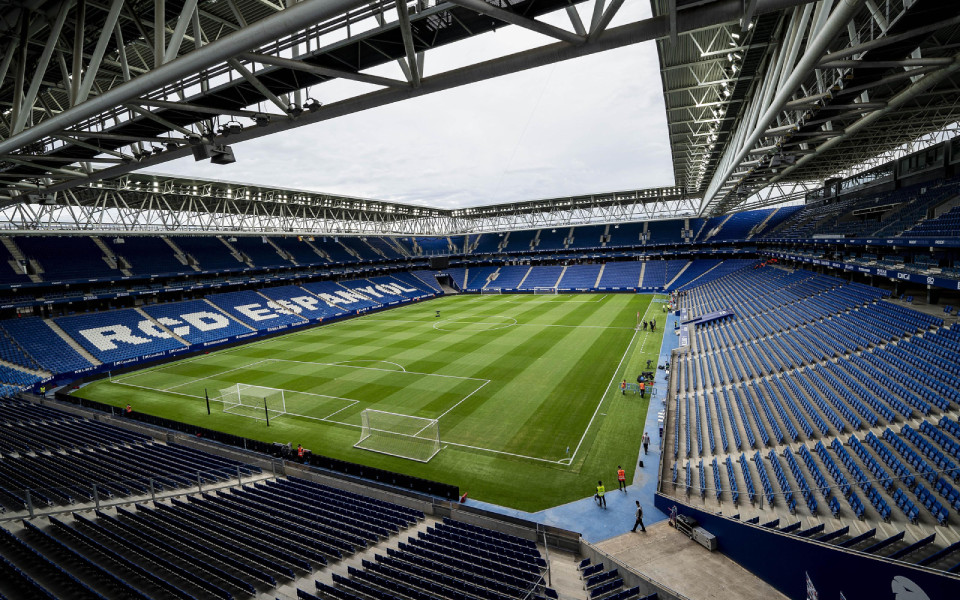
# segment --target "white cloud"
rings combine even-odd
[[[449,208],[674,184],[655,43],[646,42],[413,99],[235,145],[236,164],[220,166],[187,158],[167,163],[161,170],[172,174],[296,188]],[[426,76],[554,41],[512,25],[426,54]],[[311,94],[326,103],[376,89],[368,85],[339,81],[316,86]],[[649,5],[644,2],[626,2],[611,27],[649,16]],[[385,76],[403,78],[395,62],[370,72]],[[544,20],[571,30],[565,12],[550,14]],[[592,2],[578,7],[585,23],[589,24]]]

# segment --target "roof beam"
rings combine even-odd
[[[344,79],[388,87],[408,87],[408,83],[400,80],[374,75],[344,71],[315,65],[302,61],[258,53],[248,52],[240,55],[241,58],[263,64],[267,64],[284,68],[311,73],[327,77]]]
[[[576,34],[546,23],[525,17],[480,0],[446,0],[451,3],[497,19],[506,23],[513,24],[550,37],[572,44],[582,43],[586,39]],[[602,5],[602,0],[597,0],[598,3]],[[398,5],[404,0],[398,0]],[[591,26],[591,35],[594,30]]]

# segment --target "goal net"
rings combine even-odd
[[[557,287],[534,287],[533,290],[535,295],[546,294],[557,294]]]
[[[353,447],[423,462],[429,462],[440,450],[439,424],[437,420],[369,409],[364,409],[361,414],[362,424],[361,438]]]
[[[270,419],[287,413],[286,404],[285,390],[247,384],[238,383],[230,387],[220,390],[220,398],[223,412],[261,420],[265,420],[268,412]]]
[[[502,294],[502,289],[500,288],[483,288],[480,290],[481,294]]]

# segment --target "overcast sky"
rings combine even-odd
[[[647,42],[414,99],[235,145],[236,164],[220,166],[185,158],[162,165],[157,171],[173,174],[286,187],[449,208],[590,193],[673,185],[673,174],[655,43]],[[425,76],[555,41],[513,25],[426,53]],[[379,88],[339,80],[314,87],[312,95],[325,103]],[[614,26],[650,16],[649,2],[627,0],[610,26]],[[395,62],[370,72],[400,79],[404,78]],[[542,18],[565,29],[572,29],[564,11]],[[583,21],[589,26],[592,1],[578,5]]]

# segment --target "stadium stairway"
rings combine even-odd
[[[57,325],[53,319],[44,319],[44,321],[60,338],[85,359],[95,366],[102,364],[102,362],[85,349],[76,341],[71,337],[61,328]]]
[[[165,332],[175,339],[186,346],[192,345],[189,342],[177,334],[167,326],[161,323],[150,315],[141,307],[135,308],[136,312],[156,325],[161,330]]]
[[[675,281],[677,281],[690,266],[692,263],[692,261],[688,261],[686,265],[684,265],[670,281],[665,284],[664,289],[669,290]]]

